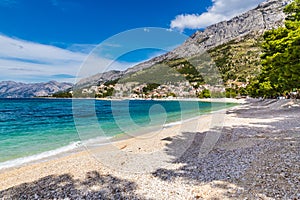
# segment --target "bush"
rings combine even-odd
[[[226,88],[226,98],[233,98],[237,97],[237,91],[235,89],[231,88]]]
[[[225,93],[223,92],[211,92],[211,97],[214,98],[224,98],[225,97]]]
[[[64,92],[58,92],[52,95],[52,97],[59,98],[72,98],[72,94],[70,92],[66,91]]]
[[[201,98],[211,98],[211,95],[209,90],[207,89],[203,89],[205,90],[201,91],[201,93],[199,93],[198,97]]]

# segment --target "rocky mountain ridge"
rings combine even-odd
[[[72,87],[74,85],[70,83],[60,83],[55,81],[51,81],[46,83],[23,83],[11,81],[3,81],[1,82],[0,83],[0,98],[28,98],[40,96],[48,96],[53,94],[57,92],[66,90]]]
[[[189,57],[209,50],[217,46],[221,45],[230,41],[237,38],[245,36],[254,32],[261,34],[268,30],[282,26],[285,16],[283,12],[283,7],[290,1],[282,0],[269,0],[262,3],[256,8],[245,13],[235,17],[230,20],[217,23],[206,28],[204,32],[198,31],[189,38],[185,43],[174,50],[171,54],[179,55],[182,57]]]
[[[148,68],[157,63],[179,58],[188,58],[194,55],[203,53],[218,46],[239,38],[242,38],[250,34],[257,34],[262,35],[265,31],[282,26],[285,16],[283,9],[291,0],[267,0],[256,7],[256,8],[235,17],[230,20],[217,23],[208,27],[203,31],[197,31],[180,46],[172,51],[139,64],[124,71],[111,71],[97,74],[91,77],[83,79],[76,84],[79,87],[94,85],[108,81],[120,78],[124,75],[134,73]]]

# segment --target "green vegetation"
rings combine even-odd
[[[229,83],[233,83],[240,82],[247,83],[250,79],[256,76],[260,73],[261,64],[260,63],[260,55],[262,50],[261,45],[262,41],[262,37],[259,33],[254,33],[244,37],[240,39],[233,40],[229,42],[214,48],[208,51],[211,57],[218,69],[222,77],[224,84],[230,87],[234,87]]]
[[[211,98],[224,98],[225,97],[225,93],[224,92],[212,91],[211,94]]]
[[[134,82],[141,83],[155,83],[160,85],[168,83],[174,83],[182,81],[186,81],[188,77],[185,77],[189,75],[189,74],[185,76],[181,74],[175,69],[175,65],[174,67],[169,67],[168,64],[164,63],[158,63],[151,67],[140,71],[138,71],[132,74],[125,75],[119,82],[120,83]]]
[[[291,4],[287,5],[284,11],[287,15],[284,27],[268,31],[264,35],[264,41],[262,45],[263,49],[263,53],[261,57],[262,61],[262,71],[260,75],[251,82],[247,89],[250,95],[256,97],[261,96],[269,98],[283,95],[299,88],[300,84],[300,20],[300,0],[294,0]]]
[[[148,83],[146,87],[143,87],[143,93],[146,94],[147,94],[151,91],[155,89],[159,86],[160,86],[160,84],[154,83],[149,83],[149,85]]]
[[[72,98],[72,93],[71,92],[72,88],[68,89],[64,91],[61,91],[53,94],[52,97],[57,98]]]
[[[204,91],[197,95],[201,98],[208,98],[212,97],[216,98],[221,97],[235,97],[239,95],[244,96],[249,93],[242,87],[239,85],[246,84],[260,73],[261,66],[260,61],[260,55],[262,51],[261,45],[263,38],[260,34],[256,33],[251,34],[219,46],[212,49],[207,53],[195,56],[188,59],[180,58],[164,61],[144,70],[127,75],[120,80],[119,83],[133,82],[140,83],[155,83],[157,84],[155,88],[163,84],[173,83],[189,81],[194,88],[198,88],[202,85],[207,84],[215,86],[220,85],[225,85],[228,89],[225,93],[213,91]],[[146,88],[144,88],[144,92],[151,92]]]
[[[117,79],[105,82],[104,85],[106,86],[113,85],[117,84],[120,79],[120,78]]]
[[[72,98],[72,94],[70,92],[66,91],[61,91],[63,92],[58,92],[52,95],[52,97],[59,98]]]
[[[180,59],[167,60],[157,64],[149,68],[136,72],[132,74],[126,75],[118,82],[123,83],[129,82],[146,83],[156,83],[160,85],[170,83],[175,83],[188,81],[191,83],[196,83],[203,84],[204,80],[202,75],[198,68],[189,60],[182,58],[178,58]]]
[[[172,92],[170,93],[168,93],[167,96],[174,97],[176,97],[176,94]]]
[[[202,90],[202,92],[197,96],[200,98],[211,98],[211,94],[209,90],[207,89],[206,89]]]
[[[108,97],[113,96],[114,89],[112,88],[108,88],[104,91],[102,92],[104,93],[94,93],[94,97],[97,98],[104,98]]]
[[[198,95],[198,98],[223,98],[225,97],[225,93],[223,92],[215,91],[211,91],[207,89],[202,90]]]
[[[236,98],[238,94],[238,91],[232,88],[226,88],[226,93],[225,94],[226,98]]]
[[[188,81],[192,83],[193,82],[204,83],[204,80],[202,76],[199,71],[198,72],[197,66],[193,65],[189,60],[181,58],[182,59],[176,59],[164,62],[165,65],[173,69],[173,73],[177,73],[179,75],[183,77]]]

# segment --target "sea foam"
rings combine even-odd
[[[79,140],[78,142],[73,142],[66,146],[62,147],[52,150],[41,153],[35,155],[19,158],[7,161],[0,163],[0,170],[8,168],[15,167],[28,163],[39,160],[51,157],[56,155],[62,153],[73,150],[82,146],[82,144]]]

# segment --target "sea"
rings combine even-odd
[[[0,99],[0,169],[11,167],[52,156],[75,149],[82,145],[83,141],[96,141],[102,138],[110,138],[117,137],[132,132],[139,133],[145,133],[153,127],[157,127],[161,126],[166,127],[171,126],[194,117],[236,105],[231,103],[213,103],[189,100],[165,100],[107,100],[85,99],[58,99],[36,98],[31,98],[27,99]]]

